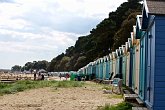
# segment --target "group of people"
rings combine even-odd
[[[66,80],[71,76],[67,73],[66,73],[64,77],[66,78]],[[60,73],[59,76],[61,81],[61,78],[64,76]]]
[[[44,74],[39,73],[38,75],[38,79],[37,77],[37,73],[34,73],[34,80],[44,80]]]

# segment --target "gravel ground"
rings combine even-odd
[[[123,101],[122,99],[108,98],[110,94],[104,94],[101,88],[101,87],[96,85],[92,86],[87,85],[86,87],[68,88],[48,88],[50,87],[44,88],[36,89],[24,91],[25,92],[20,92],[15,94],[11,94],[2,96],[0,96],[0,110],[95,110],[100,106],[104,106],[105,104],[109,104],[113,105],[119,103]]]

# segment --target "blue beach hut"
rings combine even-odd
[[[96,69],[96,79],[99,79],[99,59],[95,61]]]
[[[109,57],[108,56],[104,56],[103,59],[104,60],[103,63],[104,61],[103,66],[103,79],[106,80],[109,78],[109,70],[110,72],[109,68],[110,70],[109,61]]]
[[[137,15],[136,30],[136,38],[139,38],[140,40],[140,60],[139,64],[140,63],[139,78],[140,82],[139,80],[139,92],[138,90],[139,94],[138,92],[140,98],[144,101],[145,101],[145,97],[146,91],[145,92],[146,84],[146,67],[147,69],[146,62],[147,60],[146,59],[147,55],[146,57],[146,49],[147,45],[146,40],[147,36],[146,38],[146,34],[143,33],[146,31],[142,30],[142,25],[141,27],[142,23],[142,15]]]
[[[100,58],[99,61],[99,80],[103,80],[103,58]]]
[[[91,77],[92,80],[96,78],[96,61],[95,61],[93,62],[92,63],[92,77],[91,75],[92,79]]]
[[[164,72],[165,58],[165,1],[163,0],[144,0],[144,4],[142,14],[142,30],[145,30],[145,34],[144,35],[146,42],[146,68],[147,66],[146,75],[146,87],[145,89],[146,93],[144,98],[147,106],[150,110],[165,110],[165,76]]]

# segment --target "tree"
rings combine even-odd
[[[17,65],[16,65],[12,67],[11,70],[12,71],[21,71],[21,66]]]

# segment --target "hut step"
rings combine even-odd
[[[129,99],[134,99],[138,98],[138,95],[136,94],[124,94],[124,99],[125,101]]]
[[[132,107],[132,110],[149,110],[145,107]]]
[[[138,104],[143,105],[144,103],[140,98],[136,98],[136,99],[138,103]]]
[[[127,90],[124,90],[124,93],[129,94],[131,93]]]

